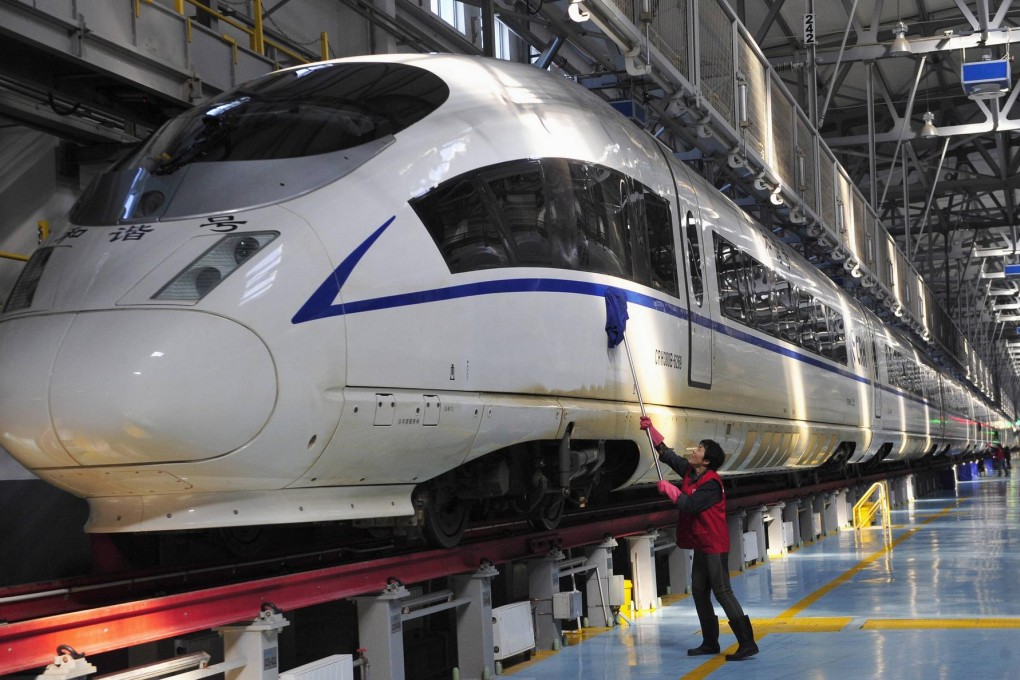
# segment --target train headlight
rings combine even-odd
[[[253,232],[255,233],[233,234],[225,236],[190,264],[154,295],[152,299],[165,300],[199,301],[251,257],[279,236],[279,232]]]

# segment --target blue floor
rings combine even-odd
[[[1020,678],[1020,485],[1016,479],[990,477],[959,483],[956,491],[915,501],[893,512],[892,531],[873,528],[858,532],[846,529],[732,578],[734,591],[755,627],[761,654],[741,662],[725,662],[724,657],[687,657],[686,649],[700,644],[699,628],[692,601],[687,597],[529,664],[504,671],[516,680],[556,679],[561,680],[688,678],[759,680],[801,678],[820,680],[856,678],[938,679],[963,678]],[[721,646],[735,648],[735,639],[724,624]]]

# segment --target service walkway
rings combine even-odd
[[[923,680],[961,678],[1020,678],[1020,486],[1017,468],[1013,478],[986,477],[959,483],[955,491],[916,501],[893,512],[893,529],[845,530],[732,578],[734,591],[753,622],[761,653],[743,662],[726,662],[723,657],[687,657],[686,649],[700,644],[700,633],[692,601],[687,596],[626,624],[505,672],[516,680],[559,680],[695,678],[758,680],[807,678],[818,680],[889,678]],[[735,639],[724,624],[721,642],[725,652],[736,649]]]

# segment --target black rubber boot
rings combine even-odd
[[[686,650],[689,656],[710,655],[718,654],[721,650],[718,642],[719,632],[719,624],[718,617],[713,616],[702,622],[702,629],[703,643],[698,647]]]
[[[735,635],[739,644],[737,651],[735,653],[726,655],[727,660],[737,661],[746,659],[758,653],[759,649],[754,640],[752,626],[748,616],[744,616],[737,620],[730,620],[729,624]]]

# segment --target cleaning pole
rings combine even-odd
[[[625,333],[626,329],[626,322],[629,317],[627,309],[627,300],[624,292],[618,289],[607,287],[605,294],[606,310],[607,319],[605,328],[608,338],[608,345],[610,349],[614,348],[622,342],[625,348],[633,381],[634,388],[638,399],[642,418],[646,417],[646,412],[639,385],[634,364]],[[652,452],[657,474],[660,482],[663,477],[650,430],[645,429]]]

